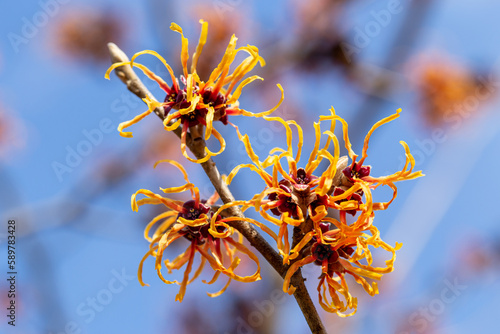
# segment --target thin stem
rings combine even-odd
[[[236,229],[246,238],[255,249],[260,252],[267,262],[269,262],[279,275],[284,278],[288,269],[288,265],[283,265],[283,259],[278,253],[262,236],[252,225],[245,221],[231,222],[231,225]],[[317,334],[327,334],[317,311],[310,297],[306,287],[300,269],[292,276],[291,283],[296,289],[294,295],[301,310],[304,315],[312,333]],[[115,73],[125,84],[130,91],[142,99],[147,96],[151,99],[157,101],[138,77],[130,66],[122,66],[115,69]],[[223,180],[213,160],[210,159],[201,165],[222,200],[225,204],[235,200],[232,194]],[[194,138],[188,136],[186,144],[197,159],[201,159],[206,155],[205,151],[206,143],[202,137]],[[109,43],[108,47],[111,57],[113,63],[130,61],[125,53],[113,43]],[[227,212],[235,217],[244,218],[244,215],[238,207],[230,207]],[[164,120],[165,116],[163,108],[158,108],[154,110],[159,119]],[[179,128],[175,133],[180,139],[181,132]]]

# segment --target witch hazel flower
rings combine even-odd
[[[326,243],[312,231],[312,237],[308,234],[308,247],[304,250],[306,254],[304,257],[292,263],[286,274],[282,289],[292,295],[296,289],[290,283],[292,275],[303,266],[312,263],[321,267],[321,273],[318,279],[317,291],[319,303],[324,310],[345,317],[354,315],[357,309],[357,298],[351,295],[346,277],[351,276],[371,297],[379,293],[377,282],[386,274],[393,271],[396,257],[396,252],[402,245],[397,243],[394,248],[381,240],[378,229],[374,226],[370,226],[367,232],[345,238],[340,237],[335,242]],[[372,256],[370,247],[381,248],[390,253],[391,257],[386,263],[386,267],[376,267],[372,265]],[[330,222],[321,222],[321,229],[325,236],[341,236],[341,231],[337,228],[330,229]]]
[[[177,167],[183,174],[186,184],[182,186],[161,189],[166,193],[175,193],[190,190],[192,199],[185,202],[177,200],[169,199],[145,189],[138,190],[131,198],[132,210],[137,211],[139,206],[146,204],[164,205],[167,210],[154,218],[146,227],[144,233],[145,238],[150,244],[149,249],[141,261],[138,270],[138,278],[141,285],[149,285],[144,282],[142,277],[144,262],[150,257],[155,258],[155,269],[160,279],[167,284],[179,284],[180,288],[175,300],[181,302],[185,295],[187,286],[199,277],[207,264],[213,269],[213,278],[203,282],[209,284],[215,283],[221,274],[228,277],[227,282],[220,291],[213,293],[206,293],[211,297],[219,296],[226,290],[232,280],[244,282],[253,282],[261,279],[259,262],[257,256],[244,245],[241,234],[228,226],[218,223],[224,221],[221,216],[215,214],[212,208],[218,198],[216,194],[207,200],[200,199],[199,191],[189,180],[185,169],[177,162],[170,160],[163,160],[156,163],[165,162]],[[166,249],[174,242],[179,243],[183,241],[187,246],[186,250],[172,260],[163,260]],[[256,264],[257,269],[253,275],[245,276],[235,273],[242,260],[242,255]],[[172,274],[173,270],[184,268],[183,278],[181,282],[167,280],[162,273],[163,265],[167,270],[168,274]],[[209,230],[212,217],[214,221],[214,227],[222,236],[213,236]],[[137,195],[145,195],[144,199],[137,199]],[[197,268],[192,274],[195,263],[199,263]],[[152,237],[149,232],[155,227]],[[199,253],[199,261],[195,258]]]
[[[281,97],[278,103],[270,110],[259,113],[253,113],[240,108],[239,99],[245,86],[256,80],[264,80],[260,77],[255,75],[244,78],[256,65],[265,66],[265,61],[259,54],[258,48],[251,45],[236,47],[237,38],[233,35],[218,66],[213,70],[208,79],[202,80],[199,76],[196,69],[202,51],[207,40],[208,28],[208,23],[200,20],[202,26],[199,41],[191,61],[192,66],[188,67],[189,53],[188,48],[189,42],[179,25],[172,23],[170,28],[181,35],[182,46],[180,58],[183,72],[178,81],[171,67],[164,58],[155,51],[147,50],[137,53],[127,62],[119,62],[112,65],[107,71],[105,77],[109,80],[109,73],[118,67],[127,65],[136,67],[143,71],[147,77],[157,82],[160,87],[166,94],[164,102],[157,102],[148,97],[143,99],[148,106],[148,110],[132,119],[122,123],[118,127],[120,134],[125,137],[132,137],[132,133],[122,131],[143,119],[159,107],[164,109],[165,118],[163,123],[165,130],[172,131],[181,128],[181,149],[184,156],[190,161],[197,163],[205,162],[211,157],[219,154],[224,151],[226,145],[223,137],[213,126],[214,121],[219,121],[225,125],[228,125],[228,117],[240,115],[250,117],[261,117],[269,115],[279,107],[284,97],[281,85],[277,85],[281,92]],[[219,141],[220,147],[219,152],[213,152],[205,147],[206,156],[200,159],[193,159],[188,155],[186,150],[188,133],[195,138],[200,138],[204,128],[204,140],[209,140],[212,135]],[[171,84],[169,84],[142,64],[136,62],[135,58],[147,54],[152,55],[160,60],[169,72]],[[231,71],[231,67],[237,55],[242,52],[249,55]]]

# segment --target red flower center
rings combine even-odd
[[[311,252],[312,250],[312,255],[315,260],[315,262],[314,263],[321,266],[326,259],[328,263],[333,263],[337,261],[339,256],[338,252],[337,251],[333,249],[331,245],[319,243],[315,243],[312,247]]]
[[[213,94],[211,87],[208,88],[201,93],[197,85],[193,90],[193,94],[202,95],[202,103],[211,107],[215,108],[214,116],[214,120],[218,120],[227,126],[226,104],[227,98],[219,92],[217,94]],[[187,88],[179,90],[175,84],[165,98],[164,102],[168,104],[164,108],[166,116],[172,109],[176,110],[188,108],[191,106],[191,102],[187,101]],[[182,123],[188,122],[189,127],[195,126],[201,123],[205,125],[206,116],[208,112],[208,108],[204,107],[197,107],[192,112],[180,116]],[[185,80],[181,77],[181,81],[186,85]]]
[[[187,220],[195,220],[199,218],[202,214],[207,214],[207,224],[195,227],[191,226],[186,226],[180,231],[186,239],[191,241],[195,240],[199,244],[203,244],[210,235],[208,231],[210,227],[208,220],[212,215],[211,208],[203,203],[198,203],[198,206],[194,205],[196,204],[194,200],[190,200],[183,204],[184,212],[179,213],[178,217],[181,217]]]
[[[364,177],[369,176],[371,168],[370,166],[361,166],[356,163],[353,163],[353,165],[349,167],[347,167],[342,171],[343,173],[349,181],[353,182],[354,179],[361,179]]]

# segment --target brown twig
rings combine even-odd
[[[236,229],[248,240],[253,247],[259,251],[266,260],[278,272],[281,277],[285,276],[288,269],[288,265],[283,265],[283,259],[252,225],[245,221],[238,221],[230,224]],[[296,287],[294,296],[306,319],[312,333],[317,334],[321,334],[326,333],[324,326],[306,288],[300,269],[292,277],[291,284]],[[122,66],[115,69],[117,75],[132,93],[142,99],[146,96],[153,100],[157,101],[138,77],[130,66]],[[223,180],[213,160],[210,159],[201,165],[223,202],[228,203],[235,200],[232,194]],[[206,144],[203,138],[192,138],[189,136],[186,143],[188,147],[197,159],[201,159],[206,155],[205,150]],[[125,53],[113,43],[109,43],[108,47],[111,57],[113,63],[130,61]],[[245,218],[239,207],[232,207],[228,209],[230,215],[241,218]],[[161,120],[165,119],[164,109],[160,108],[156,108],[155,113]],[[181,132],[179,128],[175,133],[180,139]]]

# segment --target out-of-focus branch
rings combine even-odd
[[[283,259],[252,225],[245,221],[231,222],[231,225],[236,229],[248,240],[253,247],[259,251],[266,260],[278,273],[281,277],[285,276],[289,266],[283,265]],[[292,278],[291,283],[296,289],[294,295],[304,315],[312,333],[327,334],[324,326],[306,288],[301,272],[298,270]],[[122,66],[115,69],[117,75],[132,93],[142,99],[146,96],[155,101],[157,101],[138,77],[130,66]],[[223,202],[228,203],[235,200],[232,194],[223,180],[213,160],[210,159],[201,165]],[[193,138],[188,134],[186,142],[188,147],[197,159],[203,158],[206,154],[205,150],[206,144],[203,137]],[[127,62],[129,60],[125,53],[113,43],[109,43],[108,46],[112,62]],[[245,218],[239,207],[232,207],[227,210],[230,215],[241,218]],[[154,110],[159,119],[164,120],[165,116],[163,108],[158,108]],[[180,139],[181,132],[179,128],[175,133]]]
[[[398,34],[394,39],[391,46],[386,49],[388,50],[386,58],[382,61],[380,68],[384,69],[384,72],[380,72],[381,74],[393,71],[404,63],[411,52],[414,44],[417,40],[422,30],[422,24],[430,11],[431,7],[437,1],[433,0],[422,0],[418,1],[409,1],[404,5],[409,7],[406,11],[406,16],[402,21],[401,25],[398,29]],[[388,76],[378,75],[378,77],[374,77],[372,81],[378,83],[373,86],[374,90],[364,99],[355,113],[357,116],[349,127],[356,130],[351,138],[351,142],[355,145],[361,143],[365,134],[369,128],[379,116],[378,111],[386,104],[386,100],[380,97],[386,96],[396,88],[401,86],[401,82],[392,80]]]

